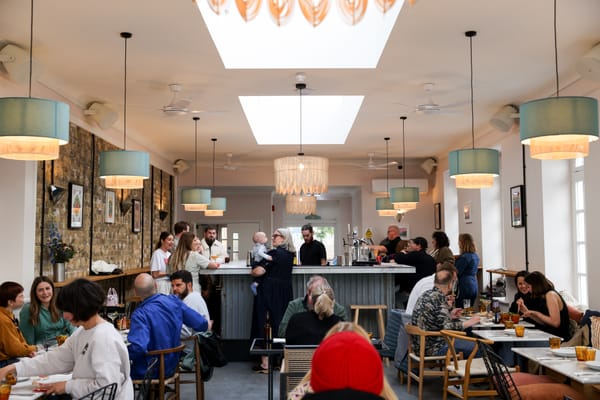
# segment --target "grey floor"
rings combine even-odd
[[[230,362],[227,366],[215,369],[212,379],[205,383],[205,400],[236,400],[240,399],[249,400],[267,400],[267,387],[268,379],[267,375],[255,373],[251,370],[253,363],[247,362]],[[385,368],[387,378],[399,399],[417,399],[417,387],[413,385],[410,396],[406,390],[406,382],[400,386],[395,367],[390,366]],[[433,377],[426,381],[423,399],[442,399],[442,379]],[[195,399],[194,385],[182,385],[182,400]],[[274,377],[274,400],[279,399],[279,372],[276,371]]]

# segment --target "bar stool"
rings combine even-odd
[[[385,333],[385,328],[383,314],[383,310],[387,310],[387,306],[379,304],[380,305],[350,305],[351,311],[354,311],[354,318],[353,322],[358,325],[359,318],[359,314],[360,310],[377,310],[378,329],[379,337],[383,341]]]

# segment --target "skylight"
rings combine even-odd
[[[240,102],[258,145],[272,145],[299,144],[300,136],[300,125],[299,96],[239,96]],[[365,96],[302,96],[302,144],[344,144]]]
[[[258,69],[347,68],[375,68],[405,0],[397,0],[391,9],[384,13],[376,7],[375,1],[369,2],[363,19],[355,27],[345,22],[338,8],[337,2],[332,2],[327,15],[320,25],[313,27],[303,16],[300,8],[296,3],[288,23],[278,27],[269,14],[267,1],[262,5],[255,19],[245,23],[232,0],[228,1],[218,16],[208,5],[208,0],[198,0],[196,2],[225,67],[229,69]]]

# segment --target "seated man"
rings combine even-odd
[[[135,310],[132,316],[128,340],[130,344],[128,348],[129,356],[132,364],[131,369],[131,378],[141,380],[144,376],[151,359],[145,354],[149,351],[173,348],[180,345],[180,334],[183,323],[197,331],[205,331],[211,329],[211,322],[207,320],[198,313],[186,305],[176,296],[157,293],[156,285],[151,275],[144,273],[137,276],[134,283],[134,288],[136,295],[140,296],[142,301]],[[165,356],[165,375],[171,375],[178,365],[179,355],[174,353]]]
[[[292,316],[297,313],[313,310],[312,295],[313,290],[317,287],[321,287],[324,289],[331,288],[326,278],[320,275],[314,275],[307,281],[306,292],[304,297],[297,298],[289,302],[288,306],[280,323],[278,330],[278,337],[285,337],[288,324],[289,321]],[[347,321],[348,319],[345,307],[344,307],[336,302],[334,304],[334,314],[341,318],[342,321]]]
[[[407,248],[394,256],[395,263],[414,266],[417,271],[413,274],[400,274],[396,275],[396,284],[400,286],[401,291],[407,293],[411,292],[417,281],[436,272],[436,263],[434,258],[429,255],[426,251],[428,244],[426,239],[422,237],[417,237],[410,240]]]
[[[476,314],[467,321],[464,322],[459,319],[462,309],[456,308],[451,310],[446,296],[451,292],[455,279],[452,272],[445,270],[436,272],[434,280],[434,287],[424,292],[417,301],[412,316],[411,323],[423,330],[430,331],[439,331],[443,329],[456,330],[463,330],[480,322],[480,317]],[[445,355],[448,349],[447,343],[443,337],[439,336],[426,337],[426,344],[425,355],[429,356],[440,355]],[[473,342],[457,340],[455,344],[456,351],[465,354],[469,354],[473,348]],[[413,348],[415,352],[420,352],[419,337],[413,337]]]
[[[405,314],[412,315],[415,305],[418,299],[424,292],[433,288],[434,284],[435,273],[418,281],[410,293],[406,307]],[[457,271],[456,267],[452,264],[448,262],[445,262],[437,267],[437,271],[445,270],[449,271],[453,273],[454,279],[457,279]]]
[[[173,294],[177,295],[186,305],[204,317],[208,322],[210,319],[210,315],[205,301],[200,293],[193,290],[193,280],[191,272],[184,270],[177,270],[170,277]],[[181,330],[181,339],[188,338],[197,332],[184,324]],[[186,350],[190,349],[191,343],[186,343]]]

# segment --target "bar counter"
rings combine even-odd
[[[293,270],[292,282],[294,298],[304,296],[306,283],[313,274],[320,274],[325,276],[334,290],[337,303],[345,306],[349,318],[351,319],[349,304],[385,304],[389,309],[394,308],[395,295],[395,274],[415,273],[414,266],[295,266]],[[254,278],[250,274],[250,267],[245,266],[245,261],[233,261],[215,270],[202,270],[200,274],[215,275],[222,275],[223,285],[221,292],[221,310],[222,326],[221,333],[223,339],[249,339],[252,317],[253,295],[249,287]],[[377,332],[375,317],[375,313],[363,312],[359,321],[368,331]]]

